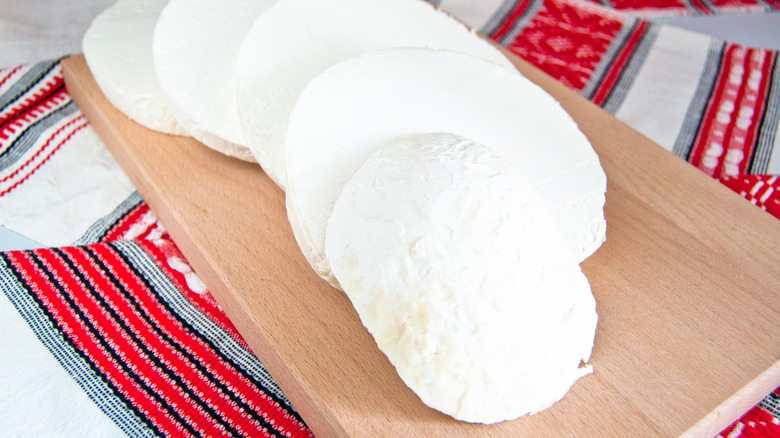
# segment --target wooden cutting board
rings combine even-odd
[[[608,177],[606,213],[608,228],[606,244],[582,265],[598,303],[599,323],[592,359],[595,373],[578,381],[566,397],[545,412],[490,426],[461,423],[425,406],[402,382],[361,324],[346,296],[319,279],[309,268],[295,242],[285,214],[283,192],[255,165],[223,156],[190,139],[154,133],[130,121],[107,102],[92,77],[82,55],[63,60],[66,83],[71,95],[222,307],[318,437],[411,436],[421,437],[528,436],[713,436],[780,384],[780,222],[526,63],[513,58],[520,70],[562,102],[594,145]]]

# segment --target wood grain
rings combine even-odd
[[[596,372],[578,382],[561,402],[538,414],[490,426],[460,423],[425,406],[402,382],[361,324],[347,298],[314,275],[296,245],[286,218],[283,193],[257,166],[223,156],[190,139],[154,133],[130,121],[104,100],[81,55],[62,61],[70,94],[234,323],[317,436],[516,437],[531,436],[712,436],[780,384],[780,305],[778,245],[780,241],[780,222],[524,62],[513,58],[520,70],[562,102],[594,145],[607,175],[607,243],[582,265],[596,297],[600,320],[592,360]]]

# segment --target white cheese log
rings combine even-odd
[[[488,148],[461,137],[445,134],[430,134],[400,140],[373,153],[345,185],[327,225],[326,253],[334,273],[365,325],[406,384],[429,406],[464,421],[490,423],[512,419],[544,409],[562,398],[577,379],[593,371],[581,363],[589,361],[598,319],[588,281],[563,243],[533,185],[523,175]]]
[[[288,214],[297,242],[317,274],[335,285],[324,251],[326,225],[333,206],[346,182],[371,153],[400,137],[429,132],[451,132],[487,145],[525,173],[540,195],[564,238],[564,243],[578,261],[585,259],[604,242],[606,225],[603,210],[605,200],[606,178],[594,150],[571,118],[549,94],[516,72],[482,59],[451,51],[408,48],[397,48],[373,52],[335,65],[313,79],[303,91],[290,117],[286,141],[287,188],[286,197]]]
[[[187,135],[185,131],[177,124],[163,98],[155,72],[152,53],[152,39],[158,16],[169,0],[119,0],[96,17],[84,35],[82,46],[86,61],[99,87],[109,102],[132,120],[150,129],[168,134]]]
[[[207,146],[227,155],[248,161],[255,161],[247,146],[238,116],[236,64],[240,44],[253,23],[275,0],[234,0],[224,1],[202,0],[171,0],[161,12],[153,35],[153,53],[155,68],[163,94],[177,121],[194,137]]]
[[[301,91],[309,81],[322,71],[338,62],[371,50],[394,47],[420,47],[449,49],[471,54],[511,67],[511,63],[499,50],[458,21],[422,0],[280,0],[259,17],[245,37],[237,61],[239,96],[239,112],[249,148],[271,179],[284,189],[285,178],[284,141],[289,115]]]

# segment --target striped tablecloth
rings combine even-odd
[[[0,69],[0,224],[41,244],[38,250],[0,252],[0,349],[0,430],[7,436],[111,436],[115,435],[306,436],[312,433],[254,355],[95,134],[66,91],[58,59]],[[646,18],[658,14],[711,14],[778,10],[778,0],[603,0],[441,0],[438,4],[738,193],[748,201],[780,219],[780,135],[780,65],[777,51],[745,46],[654,23]],[[780,436],[780,388],[721,433],[724,437]]]

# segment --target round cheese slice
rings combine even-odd
[[[273,181],[285,187],[284,141],[289,115],[302,89],[319,73],[335,63],[371,50],[394,47],[421,47],[450,49],[485,58],[513,69],[512,64],[499,50],[455,19],[426,2],[417,0],[280,0],[258,18],[244,40],[237,60],[239,95],[239,112],[249,147],[257,160]]]
[[[158,15],[169,0],[120,0],[101,13],[93,20],[84,36],[82,44],[83,52],[88,65],[99,87],[109,102],[132,120],[150,129],[168,134],[187,135],[185,131],[177,124],[163,98],[155,72],[152,54],[152,39]]]
[[[489,423],[512,419],[547,408],[562,398],[577,379],[593,371],[589,364],[597,322],[595,302],[587,280],[563,243],[532,183],[488,147],[452,134],[429,134],[398,140],[372,154],[347,182],[327,224],[326,253],[334,273],[363,322],[404,382],[429,406],[463,421]]]
[[[488,61],[457,52],[411,48],[396,48],[377,51],[335,65],[313,79],[303,91],[290,117],[286,141],[287,188],[286,195],[288,216],[297,241],[308,261],[320,276],[335,285],[324,251],[326,224],[333,206],[346,182],[372,152],[400,137],[429,132],[451,132],[488,145],[527,175],[545,203],[569,250],[581,261],[597,249],[604,240],[606,225],[603,210],[605,200],[606,178],[593,148],[572,119],[550,95],[521,75]]]
[[[207,146],[230,156],[249,161],[255,161],[247,146],[238,116],[236,66],[238,51],[242,41],[252,24],[275,0],[240,0],[222,1],[200,0],[171,0],[161,13],[154,32],[152,49],[155,67],[163,94],[177,121],[194,137]]]

